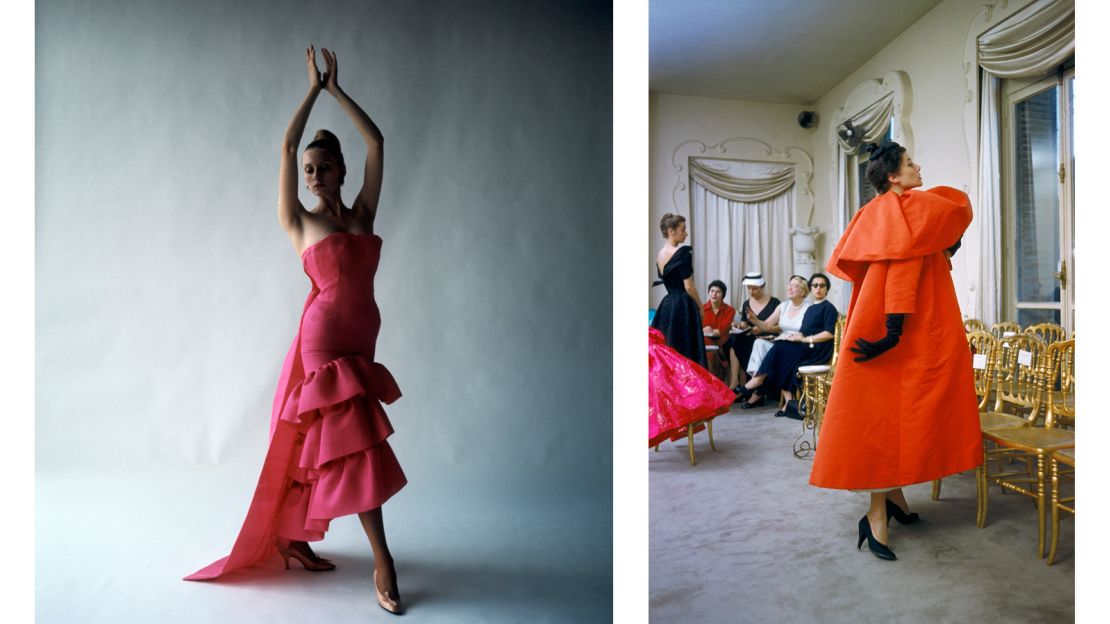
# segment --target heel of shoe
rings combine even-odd
[[[889,521],[892,517],[901,524],[906,525],[918,522],[920,518],[917,513],[905,513],[899,506],[888,499],[886,500],[887,522],[889,526]]]
[[[878,558],[891,561],[898,560],[893,551],[886,545],[878,541],[874,536],[871,530],[867,516],[864,514],[859,523],[860,541],[858,546],[862,546],[863,539],[866,539],[870,552]]]

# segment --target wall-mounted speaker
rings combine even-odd
[[[816,111],[803,111],[797,116],[798,123],[802,128],[811,129],[817,125],[818,117]]]

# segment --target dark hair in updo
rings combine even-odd
[[[663,237],[666,238],[670,230],[676,228],[681,224],[685,222],[686,218],[680,215],[676,215],[671,213],[666,213],[662,218],[660,222],[660,227]]]
[[[723,298],[727,293],[727,287],[722,280],[713,280],[708,286],[707,291],[717,286],[721,290]]]
[[[871,144],[867,149],[870,153],[866,174],[868,179],[880,195],[890,189],[891,184],[888,178],[889,174],[896,174],[900,169],[902,154],[906,152],[905,148],[893,141],[885,141],[878,145]]]
[[[340,184],[342,184],[345,178],[346,170],[345,163],[338,138],[331,132],[325,129],[321,129],[315,135],[313,141],[306,146],[305,151],[313,149],[323,149],[336,160],[340,169]]]

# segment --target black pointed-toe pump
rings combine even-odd
[[[866,540],[872,554],[881,559],[893,561],[897,559],[893,551],[876,539],[872,532],[866,515],[864,515],[859,522],[859,537],[857,545],[857,550],[861,549],[864,541]]]

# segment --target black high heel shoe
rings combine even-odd
[[[874,536],[872,532],[866,515],[861,518],[859,525],[859,537],[857,545],[857,550],[861,550],[865,538],[872,554],[881,559],[893,561],[897,559],[896,555],[885,545],[879,542]]]
[[[750,397],[754,390],[749,390],[743,384],[736,386],[733,390],[736,395],[734,403],[745,401]]]
[[[887,522],[889,523],[890,518],[893,518],[903,525],[912,524],[918,522],[920,518],[918,513],[905,513],[899,506],[888,499],[886,502],[886,510],[888,518]]]
[[[760,407],[765,403],[766,397],[756,390],[749,390],[747,394],[744,398],[748,398],[758,396],[758,398],[754,402],[750,401],[745,401],[740,404],[740,409],[748,409]]]

